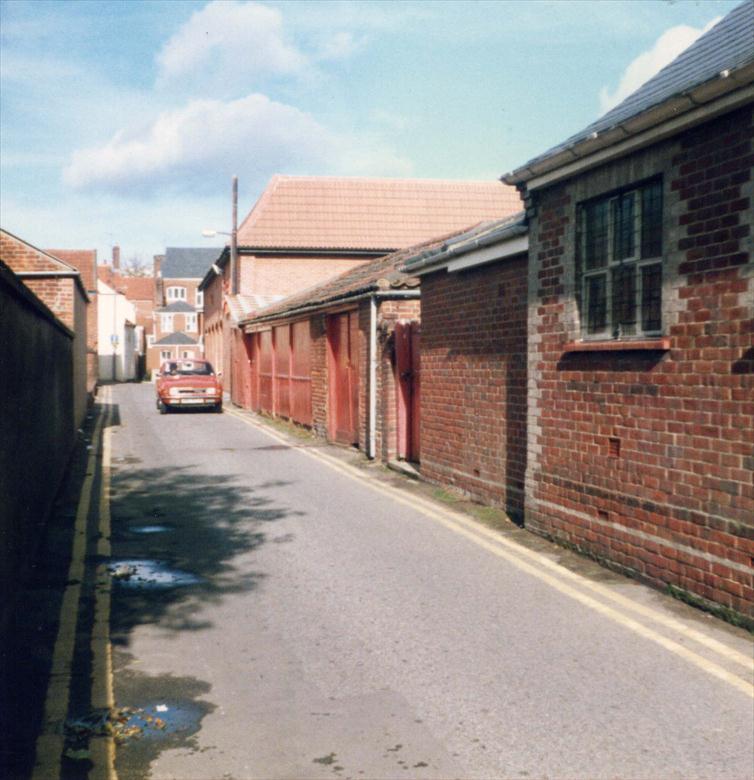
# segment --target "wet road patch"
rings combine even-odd
[[[145,559],[114,560],[107,568],[113,580],[119,587],[127,589],[166,589],[189,586],[199,584],[204,580],[193,573],[171,568],[164,561]]]

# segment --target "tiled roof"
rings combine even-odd
[[[600,134],[672,98],[719,77],[725,71],[732,71],[754,62],[754,0],[745,0],[659,72],[617,106],[578,133],[544,153],[528,161],[523,168],[536,164],[571,147],[595,134]]]
[[[175,332],[165,336],[154,342],[153,346],[182,345],[194,345],[199,342],[182,332]]]
[[[278,175],[273,177],[263,194],[239,228],[238,243],[240,247],[279,249],[394,250],[428,240],[434,236],[463,228],[483,220],[499,218],[522,208],[516,189],[495,181],[483,182],[437,180],[301,177]]]
[[[143,300],[151,301],[154,299],[155,283],[154,278],[150,276],[144,277],[119,276],[117,284],[119,290],[122,290],[127,298],[132,301]]]
[[[252,317],[267,307],[283,299],[283,296],[279,295],[238,294],[236,295],[225,295],[225,300],[232,318],[235,322]]]
[[[222,252],[222,248],[194,248],[166,247],[164,258],[161,264],[162,279],[179,278],[192,278],[201,279],[210,267],[217,259]]]
[[[197,309],[184,301],[177,301],[156,309],[157,313],[194,313]]]
[[[85,287],[89,291],[96,291],[96,276],[97,254],[95,249],[88,250],[62,249],[53,248],[43,250],[46,252],[53,255],[79,270]]]
[[[286,298],[277,304],[273,304],[257,314],[256,319],[264,319],[281,317],[303,308],[317,308],[353,295],[382,289],[416,287],[416,280],[401,270],[408,260],[416,256],[443,246],[450,238],[465,233],[466,228],[450,234],[394,252],[352,269],[324,283]]]

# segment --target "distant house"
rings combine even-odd
[[[98,340],[97,317],[97,251],[93,249],[69,249],[49,248],[44,251],[60,259],[77,269],[81,275],[82,282],[89,298],[89,304],[87,308],[87,391],[91,396],[94,392],[98,381],[97,365]]]
[[[123,296],[133,306],[129,321],[133,327],[134,347],[134,376],[128,378],[141,378],[146,372],[146,358],[148,345],[154,340],[154,319],[155,279],[151,276],[133,276],[122,273],[120,262],[120,247],[113,246],[111,264],[102,264],[97,267],[98,279],[110,289],[109,295],[117,294]],[[109,333],[112,328],[109,317],[104,317],[102,321]],[[130,366],[131,357],[124,357],[126,365]],[[102,354],[109,354],[109,347],[105,346]],[[123,370],[120,374],[130,374],[130,370]]]
[[[97,281],[98,289],[98,373],[101,381],[132,381],[138,378],[138,359],[141,328],[137,330],[135,305],[119,290],[106,284],[101,278]]]
[[[496,182],[483,182],[275,176],[238,229],[237,295],[233,293],[227,246],[217,261],[215,270],[208,269],[199,288],[205,292],[205,342],[207,358],[223,370],[228,388],[246,359],[238,322],[264,310],[264,306],[343,273],[376,258],[484,220],[498,218],[521,208],[516,190]]]
[[[422,279],[422,471],[436,481],[456,484],[471,495],[505,505],[531,530],[585,552],[639,579],[681,591],[689,598],[754,618],[754,443],[754,263],[752,257],[754,214],[754,3],[747,0],[622,103],[576,135],[503,177],[522,192],[526,216],[460,239],[405,265]]]
[[[204,306],[204,293],[199,288],[200,282],[220,254],[220,248],[188,248],[168,247],[164,255],[154,256],[155,293],[154,312],[154,336],[148,347],[147,368],[149,373],[158,368],[162,361],[173,358],[185,357],[190,358],[204,356],[202,325]]]
[[[90,302],[79,270],[63,260],[4,230],[0,230],[0,258],[51,312],[74,333],[72,358],[73,418],[76,428],[81,425],[85,416],[88,402],[87,381],[87,308]]]

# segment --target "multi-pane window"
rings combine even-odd
[[[577,246],[580,305],[583,335],[589,337],[618,338],[658,334],[661,330],[662,246],[662,182],[657,180],[641,186],[579,204],[577,218]]]
[[[187,332],[197,332],[197,314],[185,314],[185,326]]]
[[[160,355],[161,360],[168,360],[172,358],[172,351],[170,350],[161,350]]]
[[[164,332],[173,332],[174,323],[173,314],[161,314],[161,330]]]
[[[168,287],[166,293],[168,301],[186,301],[186,287],[172,286]]]
[[[203,308],[203,301],[204,295],[203,291],[197,291],[196,294],[196,300],[195,302],[196,308],[200,309]]]

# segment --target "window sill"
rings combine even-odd
[[[666,351],[670,350],[670,338],[653,338],[655,339],[633,340],[603,340],[570,342],[564,346],[563,351],[567,353],[580,352],[654,351]]]

